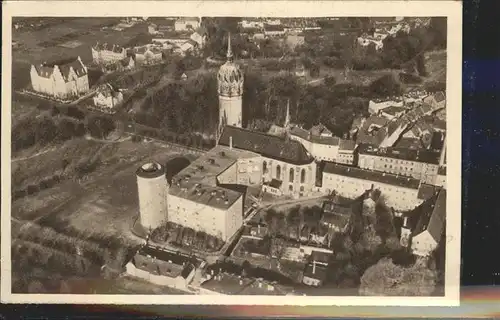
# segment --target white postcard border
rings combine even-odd
[[[1,157],[2,161],[1,208],[3,213],[1,217],[1,301],[11,303],[67,303],[90,304],[191,304],[218,305],[317,305],[410,306],[459,306],[460,287],[461,191],[461,151],[462,25],[462,1],[375,1],[161,1],[65,1],[3,2],[2,58],[2,142]],[[447,112],[447,231],[449,235],[447,241],[446,254],[445,297],[365,297],[265,296],[143,295],[84,295],[62,294],[11,294],[11,225],[10,214],[11,176],[10,167],[11,151],[9,147],[11,143],[11,90],[12,68],[11,64],[12,52],[12,16],[80,16],[274,16],[278,17],[371,16],[442,16],[448,18],[447,78],[447,107],[454,112]]]

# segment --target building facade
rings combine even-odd
[[[98,88],[96,95],[93,97],[94,105],[98,107],[108,109],[112,109],[119,105],[123,100],[123,93],[118,90],[108,83],[107,83]]]
[[[32,65],[31,68],[30,73],[32,88],[35,92],[60,99],[66,99],[83,95],[89,91],[89,84],[87,68],[79,57],[78,58],[46,64]]]
[[[372,170],[410,177],[421,180],[423,183],[433,184],[438,174],[440,153],[429,150],[413,150],[394,148],[376,148],[369,146],[364,146],[359,148],[358,161],[358,166],[363,169]]]
[[[381,191],[386,205],[397,210],[410,210],[414,208],[422,202],[418,195],[420,183],[418,180],[408,177],[403,177],[390,174],[367,170],[349,166],[333,163],[327,163],[323,173],[322,188],[325,192],[330,193],[334,191],[340,196],[352,199],[357,198],[367,190],[373,189],[377,189]]]
[[[184,187],[182,183],[175,185],[180,181],[175,181],[170,189],[168,210],[169,214],[169,221],[215,236],[226,241],[240,228],[243,222],[243,196],[233,191],[222,188],[203,186]]]
[[[105,43],[101,44],[97,43],[96,45],[91,48],[93,60],[95,64],[112,64],[120,61],[126,58],[127,54],[126,49],[122,47],[117,45],[113,45]]]

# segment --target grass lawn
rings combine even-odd
[[[98,153],[96,149],[100,150],[99,155],[103,163],[83,182],[65,180],[58,185],[32,196],[25,197],[16,201],[12,204],[12,216],[18,219],[25,220],[48,218],[55,219],[61,224],[73,227],[82,232],[95,234],[112,235],[139,240],[130,231],[138,210],[137,188],[136,184],[135,171],[140,164],[145,161],[155,160],[164,163],[169,159],[178,155],[162,145],[155,143],[134,143],[130,141],[109,144],[78,139],[68,142],[56,150],[54,154],[46,154],[22,162],[22,176],[49,174],[61,163],[53,159],[61,159],[62,155],[71,152],[74,158],[84,158]]]

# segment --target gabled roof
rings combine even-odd
[[[340,138],[336,137],[328,136],[313,135],[310,131],[304,129],[296,126],[294,126],[290,128],[290,134],[301,138],[308,141],[319,144],[332,145],[337,146],[340,142]]]
[[[430,205],[423,207],[423,210],[419,220],[415,228],[412,233],[415,236],[427,230],[436,242],[439,242],[440,238],[441,238],[444,227],[446,215],[446,189],[441,189],[439,193],[435,196],[429,200]]]
[[[79,78],[88,74],[85,67],[79,58],[70,58],[67,59],[55,61],[48,63],[44,63],[39,65],[35,65],[35,68],[40,76],[47,78],[50,78],[53,72],[54,67],[58,66],[65,81],[68,81],[68,77],[71,69],[71,67]]]
[[[225,126],[218,143],[224,146],[229,146],[230,136],[232,139],[233,147],[239,149],[253,152],[261,155],[265,157],[282,161],[293,164],[300,165],[313,163],[314,159],[298,141],[290,140],[275,136],[232,126]]]

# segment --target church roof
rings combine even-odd
[[[219,141],[219,145],[229,146],[230,137],[232,137],[232,143],[234,148],[254,152],[268,158],[274,159],[293,164],[300,165],[308,164],[314,161],[313,157],[308,153],[301,143],[297,141],[287,139],[267,134],[231,126],[225,126]]]

